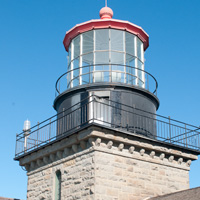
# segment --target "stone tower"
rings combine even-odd
[[[113,11],[107,7],[100,9],[100,19],[88,21],[77,25],[67,32],[63,42],[68,54],[68,65],[67,72],[60,76],[56,83],[57,96],[54,101],[54,107],[58,114],[33,127],[26,128],[23,132],[17,135],[15,160],[19,161],[20,165],[26,167],[28,178],[28,184],[27,199],[51,200],[71,200],[76,199],[87,200],[141,200],[146,198],[189,188],[189,173],[191,161],[196,160],[199,153],[199,132],[197,127],[155,114],[160,104],[157,95],[157,81],[152,75],[144,70],[144,51],[148,48],[149,38],[146,32],[140,27],[127,21],[112,19]]]

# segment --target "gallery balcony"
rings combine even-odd
[[[173,146],[179,147],[198,152],[200,152],[200,128],[183,122],[159,115],[147,112],[146,111],[125,105],[116,101],[112,101],[107,99],[102,100],[101,98],[95,95],[92,95],[60,113],[49,118],[42,122],[35,125],[28,130],[25,130],[21,133],[17,134],[16,139],[16,146],[15,159],[18,160],[19,158],[52,144],[57,141],[70,136],[76,132],[81,131],[89,127],[94,126],[110,130],[121,132],[122,134],[131,135],[136,137],[147,138],[152,141],[159,142],[165,144],[169,144]],[[122,118],[121,116],[126,116]]]

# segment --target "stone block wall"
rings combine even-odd
[[[151,197],[174,192],[179,190],[188,189],[189,187],[189,174],[188,170],[162,165],[156,163],[144,161],[120,155],[115,155],[103,152],[96,152],[95,155],[96,159],[95,184],[95,188],[96,200],[142,200],[147,197]]]
[[[191,161],[197,159],[197,156],[186,151],[181,151],[174,148],[165,146],[154,141],[140,137],[130,136],[114,131],[100,129],[92,127],[71,136],[30,154],[20,159],[20,165],[25,166],[27,170],[28,180],[27,200],[54,200],[55,184],[55,178],[57,170],[61,170],[61,200],[74,200],[78,199],[85,200],[143,200],[150,197],[166,194],[189,188],[189,173]]]
[[[89,153],[85,151],[85,154],[74,156],[68,159],[53,162],[55,163],[40,168],[28,173],[28,181],[27,200],[53,200],[55,195],[55,175],[57,170],[61,170],[61,199],[65,200],[82,199],[94,199],[94,186],[95,182],[94,169],[94,163],[93,159],[94,155],[94,152]]]

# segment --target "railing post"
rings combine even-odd
[[[200,144],[199,137],[199,133],[198,135],[198,149],[200,149]],[[200,125],[199,128],[200,130]]]
[[[51,133],[51,118],[49,121],[49,141],[50,143]]]
[[[169,120],[169,136],[170,138],[169,139],[171,144],[171,123],[170,119],[171,121],[170,116],[168,116]]]
[[[17,138],[18,134],[16,132],[16,139],[15,152],[15,157],[17,154]]]
[[[62,135],[64,132],[64,117],[65,113],[64,115],[65,111],[65,108],[63,108],[63,112],[62,123]]]
[[[186,147],[188,147],[187,140],[187,128],[185,123],[185,135],[186,143]]]
[[[89,66],[89,85],[91,82],[91,66]]]
[[[126,128],[128,132],[129,130],[129,125],[127,123]]]
[[[37,138],[36,145],[38,148],[38,139],[39,135],[38,137],[39,133],[39,122],[37,122]]]
[[[92,120],[94,124],[94,105],[95,101],[94,98],[94,94],[92,97],[92,102],[93,112],[92,110],[93,114],[93,120]]]
[[[134,121],[133,126],[133,133],[136,134],[136,123],[135,119],[137,116],[135,110],[135,104],[133,104],[133,117]]]
[[[26,154],[27,146],[27,132],[25,130],[24,135],[24,151]]]
[[[112,65],[109,65],[109,82],[112,82]]]

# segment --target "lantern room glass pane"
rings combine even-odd
[[[137,38],[137,56],[141,61],[142,59],[142,44],[141,40]]]
[[[145,72],[142,71],[143,67],[143,63],[142,62],[138,60],[137,67],[138,65],[138,71],[137,69],[138,73],[137,71],[138,79],[138,84],[141,88],[142,87],[144,86],[143,73]],[[139,70],[140,69],[142,70]]]
[[[113,64],[122,64],[123,66],[124,62],[124,53],[120,52],[111,52],[111,56],[110,63]]]
[[[78,36],[74,39],[74,58],[76,58],[80,56],[80,35]]]
[[[96,30],[95,33],[95,50],[109,50],[109,29],[98,29],[100,30]]]
[[[67,74],[67,78],[66,76],[67,80],[67,88],[70,88],[71,87],[70,83],[71,85],[71,72],[70,72],[68,73]],[[60,87],[60,86],[59,85],[59,87]]]
[[[133,72],[132,74],[132,68],[127,66],[126,67],[126,83],[129,84],[133,84],[133,74],[132,76]]]
[[[131,55],[135,56],[135,36],[134,35],[127,32],[125,32],[125,41],[126,53]]]
[[[95,66],[94,78],[94,82],[109,82],[109,75],[110,77],[109,73],[110,75],[109,68],[111,66],[105,65],[100,65],[98,66],[99,65]]]
[[[95,71],[103,71],[103,65],[98,65],[96,66],[95,67]]]
[[[68,50],[68,70],[70,70],[70,66],[71,58],[71,43]]]
[[[75,87],[79,85],[79,78],[80,68],[77,68],[73,70],[72,75],[73,73],[73,78],[72,83],[73,87]],[[78,65],[79,61],[79,59],[75,59],[74,62],[74,66],[77,65]]]
[[[82,55],[82,66],[86,66],[94,64],[93,63],[93,53],[88,53],[84,55]]]
[[[124,71],[124,66],[120,65],[112,65],[112,71]]]
[[[79,68],[79,57],[77,58],[72,61],[73,63],[73,68],[75,69]]]
[[[110,35],[111,47],[111,51],[124,51],[124,46],[123,35],[123,31],[112,29],[110,29]]]
[[[88,53],[93,51],[94,43],[93,31],[89,31],[82,34],[83,45],[82,43],[82,52],[83,54]]]
[[[102,51],[98,52],[95,52],[95,64],[108,64],[109,62],[109,51]]]
[[[126,82],[129,84],[135,84],[135,62],[136,58],[135,57],[130,55],[131,54],[126,54]]]
[[[112,72],[112,82],[121,82],[121,75],[123,74],[116,72]]]
[[[104,72],[98,71],[100,72],[94,72],[94,82],[103,82],[104,80]]]
[[[90,75],[88,74],[82,74],[82,84],[89,84],[90,82]]]
[[[126,65],[129,66],[135,67],[135,57],[128,54],[126,54]]]

